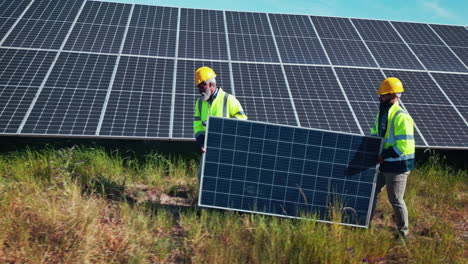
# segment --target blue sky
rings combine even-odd
[[[264,12],[298,14],[345,17],[364,18],[418,22],[459,25],[468,25],[468,0],[395,0],[391,1],[367,0],[318,0],[314,1],[300,0],[233,0],[227,1],[217,0],[206,0],[202,1],[188,0],[106,0],[116,2],[144,4],[166,6],[210,9],[244,11]]]

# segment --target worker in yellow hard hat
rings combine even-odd
[[[220,87],[216,87],[216,75],[212,68],[204,66],[196,70],[195,75],[195,83],[202,98],[197,99],[195,103],[194,126],[194,136],[202,151],[205,152],[204,146],[206,126],[206,122],[209,116],[213,116],[243,119],[248,119],[239,101],[234,96],[227,93]]]
[[[388,198],[393,208],[398,232],[397,237],[406,238],[409,232],[408,219],[408,212],[404,199],[404,194],[408,175],[414,167],[415,150],[414,129],[413,119],[399,104],[399,99],[404,90],[402,82],[398,79],[394,77],[389,77],[382,81],[377,92],[379,94],[380,106],[376,117],[374,126],[371,130],[371,134],[375,136],[383,137],[385,141],[382,153],[378,158],[378,163],[380,164],[372,210],[372,216],[374,214],[377,202],[377,197],[383,187],[386,185],[387,189]]]

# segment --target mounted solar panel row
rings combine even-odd
[[[206,153],[203,160],[199,202],[200,206],[296,218],[313,217],[318,221],[339,223],[363,227],[368,227],[377,170],[375,160],[382,147],[382,138],[364,137],[356,135],[301,128],[222,118],[211,117],[208,121],[206,144]],[[341,214],[342,219],[332,218],[333,212]]]
[[[108,2],[75,0],[59,1],[34,0],[30,1],[0,1],[0,62],[3,67],[0,73],[1,98],[0,119],[9,121],[2,124],[2,134],[140,138],[192,140],[194,103],[199,96],[193,82],[193,71],[199,67],[210,66],[217,72],[218,86],[239,98],[250,120],[363,134],[367,134],[373,123],[378,106],[375,90],[383,77],[392,76],[401,78],[406,89],[402,102],[415,120],[417,145],[423,147],[468,148],[467,106],[462,100],[468,83],[466,62],[468,31],[465,27],[329,17],[237,12],[120,4]]]

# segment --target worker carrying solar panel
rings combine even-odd
[[[197,99],[195,104],[194,127],[194,134],[197,142],[201,148],[202,152],[204,152],[204,143],[205,139],[206,123],[208,116],[213,116],[243,119],[247,119],[247,118],[239,101],[234,96],[227,93],[220,87],[216,86],[216,75],[212,68],[204,66],[196,70],[195,75],[195,84],[197,85],[201,98]]]
[[[398,231],[398,237],[404,238],[408,236],[409,229],[408,224],[408,212],[404,199],[404,194],[408,175],[414,167],[415,150],[414,129],[413,120],[409,114],[401,108],[398,100],[404,90],[402,82],[398,79],[394,77],[389,77],[382,81],[378,90],[380,105],[379,110],[376,117],[374,126],[371,130],[371,134],[375,136],[384,137],[385,143],[381,154],[378,159],[380,165],[372,211],[373,216],[377,201],[377,197],[383,187],[386,185],[387,189],[388,198],[393,208]]]

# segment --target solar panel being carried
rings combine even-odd
[[[384,142],[381,138],[303,128],[249,121],[214,117],[210,117],[208,121],[206,141],[206,152],[203,159],[199,206],[265,214],[292,218],[311,217],[324,222],[336,222],[353,226],[368,227],[373,194],[375,189],[377,167],[376,160]]]
[[[219,86],[239,99],[250,120],[368,135],[378,109],[377,88],[383,78],[393,76],[403,80],[405,91],[401,99],[402,105],[415,119],[416,147],[468,149],[467,104],[462,100],[467,84],[468,27],[364,19],[195,9],[119,3],[89,0],[26,0],[10,1],[2,0],[0,4],[0,99],[0,135],[117,138],[175,140],[193,140],[193,120],[195,99],[199,96],[193,81],[194,70],[203,65],[215,69]]]

